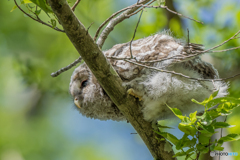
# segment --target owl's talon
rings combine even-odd
[[[127,93],[130,95],[134,96],[134,97],[139,99],[140,102],[142,99],[141,95],[140,97],[137,93],[135,93],[134,89],[130,88],[131,89],[128,89]]]

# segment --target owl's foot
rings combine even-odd
[[[129,89],[128,89],[127,93],[130,95],[134,96],[134,97],[139,99],[140,102],[142,99],[142,97],[137,94],[134,90],[135,89],[131,88]]]

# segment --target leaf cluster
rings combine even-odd
[[[199,102],[193,99],[192,102],[196,103],[205,107],[205,111],[201,114],[197,114],[197,111],[188,115],[190,116],[184,116],[179,109],[175,108],[168,107],[174,114],[177,117],[182,121],[179,123],[178,128],[184,133],[183,138],[179,139],[172,134],[168,132],[156,132],[165,138],[173,144],[179,152],[178,152],[173,156],[176,157],[181,156],[185,156],[185,159],[198,159],[200,154],[204,154],[210,151],[221,151],[224,149],[222,146],[224,142],[240,140],[240,135],[231,133],[226,136],[220,138],[220,139],[212,141],[211,138],[215,133],[217,133],[216,129],[228,128],[233,126],[225,122],[217,122],[216,118],[220,116],[226,116],[230,114],[232,110],[240,105],[240,98],[236,99],[231,97],[215,98],[218,93],[218,91],[214,93],[209,97],[202,102]],[[161,126],[159,130],[163,127]],[[167,128],[166,126],[162,128]]]
[[[27,13],[26,14],[32,18],[38,21],[42,21],[41,20],[39,17],[40,13],[41,15],[41,10],[42,12],[43,10],[50,19],[49,23],[51,24],[52,28],[55,28],[57,25],[57,19],[55,15],[53,13],[51,8],[47,2],[47,0],[20,0],[21,4],[20,2],[19,8],[20,6],[24,6],[26,7],[28,11],[26,12],[27,11],[23,11]],[[17,4],[12,8],[11,12],[18,8]],[[15,4],[16,2],[16,0],[15,0]]]

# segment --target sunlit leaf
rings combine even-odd
[[[217,123],[213,123],[215,124],[213,125],[215,129],[222,128],[227,128],[234,127],[234,125],[231,125],[225,122],[215,122]]]
[[[183,132],[189,135],[194,136],[197,130],[196,129],[194,126],[182,123],[181,122],[178,126],[179,129]]]
[[[183,116],[181,111],[177,108],[172,108],[170,107],[166,104],[169,109],[180,119],[183,121],[185,118],[186,120],[186,116]]]
[[[219,141],[227,142],[230,141],[235,141],[240,139],[240,135],[238,134],[228,134],[228,135],[220,138]]]
[[[208,112],[204,112],[203,117],[204,117],[201,123],[205,125],[210,125],[212,122],[212,118]]]
[[[197,111],[193,112],[195,113],[190,113],[189,116],[190,120],[192,123],[193,124],[196,122],[197,118],[196,113],[197,115]]]
[[[45,12],[48,13],[52,13],[52,11],[51,7],[47,4],[46,0],[30,0],[39,7]]]
[[[13,12],[17,7],[17,5],[15,5],[11,10],[10,12]]]
[[[33,2],[29,0],[22,0],[21,4],[28,4]]]

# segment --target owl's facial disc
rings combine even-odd
[[[74,103],[80,110],[81,107],[80,102],[78,98],[76,98],[74,99]]]

